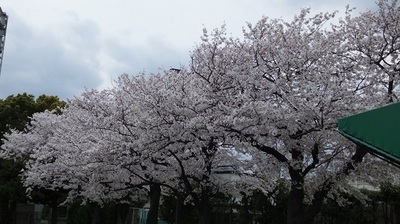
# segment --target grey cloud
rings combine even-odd
[[[242,34],[242,28],[247,22],[256,23],[263,15],[273,18],[282,18],[290,21],[300,8],[311,7],[312,14],[322,11],[343,10],[347,4],[357,7],[359,12],[375,6],[374,1],[356,0],[297,1],[291,0],[281,1],[277,0],[271,1],[256,0],[249,5],[240,1],[226,1],[211,4],[179,2],[180,8],[176,10],[176,5],[161,1],[160,6],[156,9],[151,5],[143,4],[141,8],[133,3],[117,7],[112,11],[109,6],[103,8],[99,2],[98,10],[86,11],[87,7],[72,7],[66,10],[58,10],[62,13],[53,15],[49,12],[49,18],[45,18],[42,13],[37,14],[31,7],[19,6],[18,10],[28,10],[18,15],[8,10],[10,17],[2,73],[0,80],[0,99],[12,94],[27,92],[36,95],[45,94],[58,96],[63,99],[78,95],[86,88],[98,88],[111,85],[113,80],[122,73],[137,74],[142,71],[149,73],[155,73],[162,69],[189,65],[189,53],[200,39],[203,26],[210,30],[220,27],[226,21],[227,33],[240,38]],[[27,26],[28,22],[34,24],[39,21],[40,28]],[[56,17],[53,24],[51,16]],[[25,4],[34,4],[27,0]],[[16,1],[11,2],[17,5]]]
[[[5,49],[2,73],[0,79],[0,98],[4,98],[9,95],[27,92],[36,96],[43,94],[52,95],[56,95],[63,99],[70,98],[82,92],[85,87],[90,88],[96,88],[101,82],[101,78],[97,75],[97,71],[91,67],[87,65],[85,61],[75,55],[69,53],[63,46],[62,41],[56,38],[53,34],[35,30],[25,24],[17,16],[10,19]],[[95,37],[91,36],[97,34],[88,32],[93,24],[88,24],[77,28],[78,33],[90,35],[81,37],[88,43],[91,43]],[[80,44],[85,45],[85,43]]]
[[[108,55],[123,65],[123,70],[118,71],[120,74],[113,74],[114,76],[124,73],[135,75],[142,71],[149,73],[155,73],[159,71],[159,69],[168,69],[171,67],[178,67],[182,65],[188,65],[189,59],[189,50],[186,52],[174,48],[173,45],[163,40],[162,36],[156,36],[149,38],[146,44],[142,45],[127,46],[111,39],[108,39],[105,48]]]

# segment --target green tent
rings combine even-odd
[[[361,145],[371,153],[395,165],[400,166],[400,103],[395,103],[383,107],[340,119],[338,123],[340,133],[357,144]]]

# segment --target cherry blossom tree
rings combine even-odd
[[[85,200],[102,204],[110,200],[117,200],[121,202],[134,200],[141,191],[134,188],[140,182],[124,169],[119,169],[121,156],[116,153],[118,147],[122,147],[115,132],[120,130],[111,129],[107,115],[112,107],[112,102],[109,98],[109,91],[97,92],[93,91],[85,93],[81,98],[71,101],[61,115],[57,115],[50,111],[34,114],[29,131],[20,133],[16,131],[7,137],[8,141],[4,145],[3,157],[20,157],[29,158],[22,174],[24,184],[29,190],[40,188],[54,190],[65,190],[69,192],[69,201],[79,197]]]
[[[0,99],[0,149],[5,140],[4,135],[8,134],[11,130],[16,129],[23,132],[30,121],[30,119],[33,113],[48,110],[54,110],[57,112],[57,108],[65,106],[65,102],[60,101],[58,97],[42,95],[35,99],[36,98],[32,95],[25,93],[21,94],[8,96],[6,99]],[[11,223],[12,219],[12,215],[15,211],[15,204],[26,202],[27,199],[19,175],[20,170],[24,165],[24,159],[16,160],[10,160],[2,158],[0,160],[0,210],[0,223]],[[36,197],[33,199],[47,204],[49,200],[55,200],[61,196],[52,194],[50,198],[49,195],[40,198]],[[54,224],[54,214],[56,214],[53,208],[52,221]],[[39,194],[44,192],[35,192]]]
[[[201,224],[209,223],[213,197],[220,192],[239,194],[255,188],[265,192],[272,192],[282,177],[290,186],[287,224],[312,223],[325,199],[335,197],[340,204],[339,191],[350,191],[361,197],[360,193],[348,184],[348,177],[367,178],[372,182],[382,180],[377,173],[388,172],[391,168],[368,156],[366,150],[347,141],[337,131],[337,120],[342,117],[397,100],[399,71],[399,8],[396,1],[380,0],[377,11],[372,11],[353,17],[350,8],[346,12],[346,16],[335,25],[329,24],[337,13],[320,13],[312,16],[309,9],[304,9],[290,22],[265,17],[255,24],[249,24],[244,30],[244,39],[229,38],[223,27],[210,33],[204,29],[202,41],[192,52],[190,67],[149,75],[143,74],[136,76],[121,75],[112,89],[100,91],[86,91],[80,96],[70,101],[60,116],[47,111],[33,116],[32,125],[26,133],[14,132],[7,137],[2,157],[22,156],[30,158],[23,172],[24,184],[28,187],[68,190],[71,200],[78,197],[101,204],[108,200],[131,201],[140,188],[147,190],[151,199],[151,210],[148,223],[156,223],[159,195],[172,190],[181,200],[192,201],[198,210]],[[233,181],[216,174],[218,166],[234,166],[241,178]]]
[[[366,67],[368,71],[374,75],[370,76],[364,75],[362,81],[373,82],[380,88],[386,89],[386,102],[394,102],[399,100],[398,95],[398,87],[400,67],[400,62],[398,57],[400,50],[400,44],[399,40],[400,36],[399,26],[400,18],[399,7],[397,1],[381,0],[377,2],[378,7],[378,11],[368,11],[363,13],[359,16],[353,17],[349,8],[346,12],[346,16],[336,28],[341,30],[343,37],[347,43],[347,55],[352,58],[362,67]]]
[[[388,94],[392,102],[396,91],[391,85],[394,75],[398,75],[398,62],[397,37],[389,37],[399,31],[395,20],[386,19],[398,16],[399,12],[396,2],[379,1],[379,12],[369,12],[352,19],[348,17],[342,21],[340,26],[326,27],[335,14],[321,13],[310,17],[310,9],[305,9],[291,22],[264,18],[254,25],[249,24],[245,30],[243,41],[226,37],[224,29],[215,30],[212,34],[205,32],[201,43],[192,53],[192,72],[210,87],[208,93],[211,98],[219,99],[218,106],[222,115],[214,123],[217,128],[223,128],[230,133],[232,144],[246,145],[240,148],[254,148],[272,156],[275,162],[281,164],[282,174],[291,182],[287,223],[311,223],[325,199],[334,195],[335,190],[348,190],[345,176],[350,174],[365,157],[366,151],[360,147],[355,148],[336,131],[338,118],[381,105]],[[378,22],[381,17],[385,24]],[[369,26],[375,26],[371,32]],[[391,31],[384,27],[393,27]]]
[[[216,193],[227,189],[229,181],[212,174],[213,170],[219,165],[228,163],[234,167],[232,156],[228,156],[227,151],[223,149],[223,133],[211,129],[212,120],[215,116],[212,110],[214,101],[199,95],[195,88],[201,88],[186,74],[179,74],[168,72],[148,77],[140,76],[130,77],[126,75],[121,76],[113,89],[101,91],[86,91],[81,96],[69,101],[67,108],[63,110],[61,115],[54,114],[50,111],[34,115],[28,132],[15,132],[8,136],[8,141],[5,145],[3,155],[9,157],[26,156],[30,158],[23,173],[25,186],[32,188],[37,187],[54,190],[61,189],[69,191],[69,200],[80,198],[101,204],[109,200],[128,200],[137,188],[144,188],[149,191],[151,206],[148,223],[155,223],[157,219],[157,210],[162,187],[172,189],[180,195],[189,196],[198,208],[202,223],[209,223],[211,207],[210,200]]]
[[[237,156],[232,152],[232,148],[224,146],[225,133],[213,128],[213,122],[218,115],[215,110],[216,100],[199,94],[204,84],[193,78],[184,68],[180,72],[170,71],[162,75],[155,75],[147,78],[123,76],[119,79],[118,88],[124,96],[119,96],[118,99],[124,99],[121,104],[140,105],[141,109],[137,110],[135,116],[129,116],[136,120],[135,125],[140,129],[138,138],[140,147],[151,150],[152,163],[161,166],[163,171],[158,180],[161,185],[166,186],[178,195],[178,201],[182,202],[187,196],[191,199],[199,212],[200,219],[199,223],[210,223],[211,199],[219,192],[228,192],[228,188],[232,182],[215,174],[215,169],[221,165],[235,166],[239,162]],[[158,172],[152,172],[154,176]]]

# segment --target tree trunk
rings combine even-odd
[[[334,184],[336,177],[330,180],[326,180],[319,190],[316,191],[313,196],[313,199],[310,205],[303,203],[305,193],[303,185],[304,185],[304,178],[301,170],[297,170],[293,168],[289,168],[289,172],[291,177],[291,188],[290,190],[287,208],[287,224],[308,224],[313,223],[315,218],[318,214],[320,210],[324,200]],[[355,154],[351,158],[352,161],[347,163],[341,172],[336,174],[339,176],[343,174],[349,175],[355,168],[355,165],[361,163],[364,156],[366,155],[367,151],[361,147],[362,146],[357,145]]]
[[[305,224],[303,220],[304,218],[304,206],[303,202],[304,196],[304,192],[303,187],[298,184],[294,183],[292,183],[292,184],[289,195],[287,207],[287,224]]]
[[[101,207],[97,204],[93,204],[89,207],[91,207],[91,213],[92,211],[91,218],[91,224],[99,224],[101,223],[100,219],[101,221]]]
[[[9,224],[11,223],[11,216],[9,208],[9,199],[7,197],[1,196],[0,199],[0,223]]]
[[[127,217],[129,212],[129,205],[127,204],[117,204],[117,224],[125,224],[126,222]]]
[[[150,197],[150,206],[147,218],[147,224],[157,224],[158,222],[158,215],[159,205],[161,193],[161,189],[160,184],[151,184],[150,187],[150,193],[149,191]]]
[[[310,204],[305,204],[303,200],[304,200],[304,189],[297,186],[296,188],[296,184],[293,184],[290,191],[289,196],[287,208],[287,224],[308,224],[312,223],[320,211],[323,201],[326,195],[327,191],[324,190],[318,191],[314,194],[314,198]]]
[[[208,195],[203,195],[201,199],[199,211],[199,224],[210,224],[211,222],[211,207],[209,197]]]
[[[58,200],[57,200],[58,198],[56,194],[55,192],[51,199],[51,222],[49,223],[53,224],[57,224],[58,216]]]
[[[181,224],[182,212],[184,204],[184,200],[182,196],[178,193],[176,198],[176,202],[175,219],[175,224]]]
[[[252,219],[253,220],[250,213],[249,198],[246,194],[242,193],[242,202],[243,206],[241,207],[242,211],[239,213],[241,213],[239,217],[239,224],[245,224],[252,223]]]
[[[289,172],[291,180],[291,184],[288,201],[287,208],[287,224],[306,224],[304,219],[305,211],[304,198],[305,194],[304,189],[304,176],[302,172],[302,168],[289,167]],[[300,164],[302,163],[303,157],[302,151],[297,149],[293,149],[289,152],[291,152],[293,160]]]

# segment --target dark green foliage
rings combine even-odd
[[[239,223],[243,224],[252,223],[248,220],[250,220],[255,223],[277,224],[282,223],[286,223],[287,205],[287,199],[289,194],[289,190],[287,186],[282,182],[280,182],[274,191],[267,194],[267,195],[262,192],[257,190],[253,191],[251,195],[244,195],[242,198],[242,202],[239,208]]]
[[[18,129],[16,130],[22,131],[26,128],[26,124],[28,123],[30,118],[36,111],[35,101],[33,96],[25,93],[24,94],[20,94],[16,96],[9,96],[4,100],[0,100],[0,137],[3,142],[3,135],[9,132],[13,129]]]
[[[373,196],[373,200],[379,202],[378,210],[380,210],[382,215],[381,216],[381,220],[383,220],[383,223],[399,223],[400,221],[400,185],[395,185],[391,183],[385,182],[380,184],[380,191],[378,194],[374,194]]]
[[[171,224],[175,223],[176,208],[177,204],[177,199],[175,194],[170,194],[172,195],[167,195],[162,197],[162,203],[160,206],[160,218],[169,224]],[[181,218],[181,222],[179,222],[183,224],[186,223],[198,223],[198,213],[193,204],[189,203],[185,203],[182,208]]]
[[[289,190],[287,186],[282,181],[275,190],[268,195],[266,195],[260,191],[253,191],[251,195],[247,195],[243,194],[241,199],[227,196],[222,194],[214,195],[212,202],[212,215],[211,222],[217,224],[244,224],[253,223],[278,224],[286,222],[287,201]],[[176,199],[175,195],[163,196],[161,208],[160,210],[161,218],[170,224],[175,224]],[[198,223],[198,212],[190,202],[184,205],[180,224],[181,223]]]
[[[50,111],[54,110],[55,113],[60,114],[61,114],[61,109],[65,107],[66,106],[66,102],[62,101],[56,96],[50,96],[42,95],[38,97],[36,101],[36,112],[42,112],[47,110],[51,110]]]
[[[118,219],[119,209],[121,209],[120,205],[114,202],[110,202],[106,203],[103,207],[99,207],[98,205],[90,203],[91,204],[82,204],[82,201],[77,200],[69,206],[67,224],[89,224],[93,223],[93,219],[99,218],[100,224],[114,224],[118,223]],[[99,216],[100,217],[94,217],[97,211]],[[122,223],[121,219],[119,223]],[[129,212],[128,210],[125,212]],[[129,206],[126,207],[129,208]]]
[[[5,224],[11,223],[15,209],[17,203],[22,201],[23,202],[27,200],[26,194],[25,193],[25,189],[22,185],[20,181],[20,177],[18,175],[24,164],[20,161],[16,161],[0,159],[0,223]]]
[[[65,102],[59,100],[59,98],[55,96],[51,96],[41,95],[35,100],[34,96],[26,93],[15,95],[8,96],[6,99],[0,99],[0,138],[3,143],[4,138],[4,134],[9,132],[14,129],[21,131],[25,130],[33,114],[37,112],[42,112],[46,110],[55,110],[56,113],[61,113],[60,109],[66,106]]]
[[[344,223],[349,224],[356,224],[361,223],[369,224],[382,223],[386,224],[393,223],[398,223],[400,216],[400,185],[394,185],[394,184],[385,182],[380,185],[380,191],[376,191],[362,190],[363,193],[368,196],[369,200],[364,203],[362,203],[352,195],[342,193],[342,196],[346,198],[349,203],[344,206],[340,206],[333,200],[327,201],[322,207],[320,216],[315,221],[315,223],[332,224],[340,224]]]
[[[76,201],[76,202],[70,205],[68,211],[68,215],[67,224],[90,224],[91,222],[91,210],[89,206],[87,205],[81,205],[81,201]]]
[[[0,159],[0,195],[5,196],[11,199],[15,199],[19,198],[25,200],[26,198],[25,190],[20,182],[20,178],[18,175],[23,167],[23,163],[19,160],[16,161]]]
[[[380,193],[377,199],[391,205],[400,205],[400,185],[395,185],[391,183],[385,182],[380,184]]]
[[[376,214],[376,204],[372,201],[368,201],[365,203],[360,202],[358,199],[351,195],[342,192],[342,196],[347,200],[347,204],[343,206],[338,205],[336,201],[332,200],[328,200],[321,208],[320,217],[316,218],[315,223],[334,224],[343,224],[341,223],[354,224],[363,223],[368,224],[372,224],[376,223],[377,219]]]
[[[237,223],[238,217],[237,207],[239,206],[239,200],[235,198],[233,198],[223,194],[217,194],[212,202],[213,206],[212,217],[212,222],[216,224],[226,224]]]

